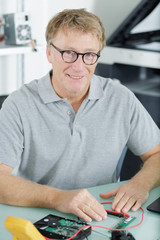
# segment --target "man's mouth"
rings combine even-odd
[[[81,79],[85,76],[76,76],[70,75],[68,74],[69,77],[73,79]]]

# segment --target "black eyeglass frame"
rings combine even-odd
[[[77,51],[69,50],[63,50],[63,51],[59,49],[52,43],[49,44],[57,50],[57,51],[61,53],[62,58],[64,61],[64,62],[69,63],[73,63],[78,59],[79,55],[82,55],[82,59],[85,64],[88,65],[93,65],[97,62],[99,57],[100,57],[100,54],[92,52],[80,53],[75,52]],[[68,62],[64,60],[63,55],[66,51],[67,52],[68,51],[70,51],[75,53],[76,55],[76,57],[74,61],[70,62]],[[87,54],[89,54],[90,53],[94,54],[98,57],[97,58],[95,62],[91,64],[87,64],[84,60],[84,56]]]

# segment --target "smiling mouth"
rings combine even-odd
[[[73,79],[81,79],[85,76],[76,76],[70,75],[68,74],[69,77]]]

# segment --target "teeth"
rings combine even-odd
[[[78,79],[82,78],[82,76],[76,76],[78,77],[74,76],[71,76],[71,78]]]

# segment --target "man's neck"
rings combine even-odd
[[[76,113],[80,107],[83,101],[86,97],[88,95],[88,91],[84,94],[82,95],[84,96],[76,96],[72,97],[74,96],[67,97],[67,99],[69,103],[73,108],[75,112]]]
[[[88,94],[89,89],[86,89],[86,91],[81,93],[77,92],[58,91],[55,87],[53,81],[53,76],[51,76],[51,82],[54,89],[57,95],[61,98],[65,98],[69,101],[68,102],[73,108],[75,112],[76,113],[81,105],[83,101],[86,97]]]

